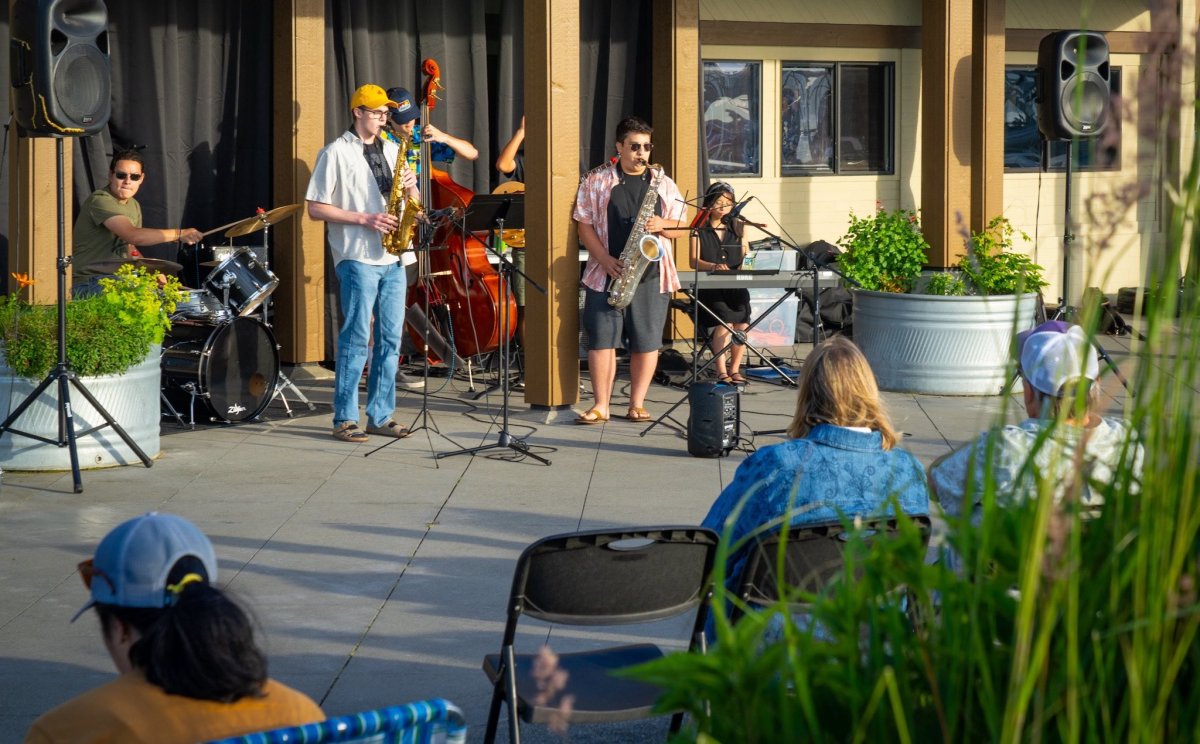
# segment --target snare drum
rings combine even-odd
[[[253,312],[263,303],[278,286],[279,280],[258,258],[248,247],[241,247],[220,263],[204,280],[204,288],[223,301],[228,291],[228,305],[240,316],[245,316]]]
[[[279,370],[278,352],[273,333],[255,318],[236,317],[226,324],[189,320],[176,321],[164,339],[161,361],[164,393],[174,407],[192,412],[194,421],[194,405],[197,400],[220,422],[240,422],[255,418],[267,407],[273,396]]]
[[[184,297],[176,306],[175,312],[171,317],[172,321],[181,320],[192,320],[215,323],[226,323],[233,318],[230,309],[222,305],[220,301],[207,290],[183,288]]]

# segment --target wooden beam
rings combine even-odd
[[[19,137],[14,125],[8,132],[9,202],[9,240],[6,278],[13,272],[26,274],[37,282],[22,297],[33,304],[51,304],[57,302],[58,195],[56,140],[50,137]],[[70,187],[72,176],[73,138],[64,138],[64,238],[66,256],[70,256],[74,217],[71,211]],[[69,270],[66,279],[66,291],[69,300],[72,275]],[[8,286],[15,290],[15,283],[9,279]]]
[[[921,104],[922,116],[921,212],[923,232],[931,247],[928,265],[943,268],[952,264],[955,247],[961,245],[961,223],[972,218],[972,130],[973,118],[972,63],[972,4],[953,0],[922,0],[923,27]]]
[[[525,39],[524,59],[526,138],[524,146],[526,169],[526,273],[548,291],[544,296],[531,286],[526,286],[525,357],[526,401],[533,406],[555,408],[570,406],[579,400],[579,327],[578,314],[579,280],[578,241],[571,213],[579,181],[580,123],[580,86],[579,67],[580,12],[578,3],[565,3],[552,0],[526,0],[524,7]]]
[[[699,21],[700,41],[701,45],[767,46],[798,47],[912,49],[921,48],[921,26],[897,26],[862,24],[780,23],[713,21]]]
[[[1158,31],[1145,32],[1126,32],[1111,31],[1103,32],[1108,42],[1110,54],[1145,54],[1163,48],[1162,35]],[[1007,51],[1036,52],[1042,38],[1061,29],[1006,29],[1005,34]]]
[[[325,22],[323,0],[274,0],[274,119],[272,144],[274,206],[302,203],[318,150],[324,145],[324,116]],[[303,211],[271,228],[273,255],[272,269],[281,281],[275,293],[275,332],[281,346],[280,359],[290,363],[314,363],[324,359],[325,276],[324,271],[324,224],[310,220]]]
[[[971,206],[969,229],[981,233],[989,220],[1003,213],[1004,151],[1005,20],[1006,16],[1006,0],[974,0],[975,11],[973,20],[972,86],[974,97],[971,104],[972,132],[971,167]],[[965,251],[965,242],[960,240],[948,250],[951,263]]]

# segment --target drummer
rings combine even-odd
[[[128,149],[114,153],[110,166],[107,185],[95,191],[83,202],[73,229],[72,249],[73,255],[73,281],[72,296],[78,298],[100,293],[100,279],[111,275],[90,268],[98,262],[134,258],[140,255],[138,247],[178,241],[193,245],[202,239],[202,233],[194,228],[142,228],[142,210],[135,196],[143,182],[145,172],[142,157],[136,150]]]

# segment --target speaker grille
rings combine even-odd
[[[1079,78],[1076,84],[1064,87],[1062,92],[1061,109],[1068,124],[1084,134],[1099,130],[1104,124],[1108,113],[1109,87],[1100,76],[1094,73],[1086,73]]]
[[[71,47],[58,59],[53,71],[53,89],[61,111],[70,120],[69,124],[85,128],[107,117],[109,104],[108,75],[108,61],[96,47],[88,45],[76,45]]]

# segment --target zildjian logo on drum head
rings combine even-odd
[[[234,403],[228,407],[227,412],[228,415],[232,415],[239,414],[245,411],[247,409],[239,403]]]

